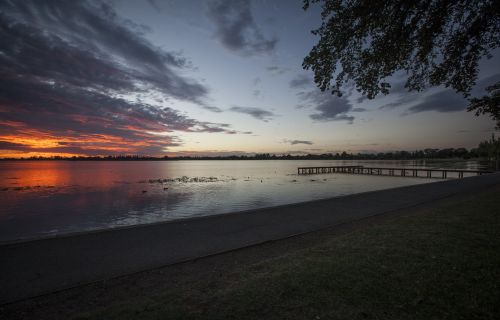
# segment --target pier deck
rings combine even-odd
[[[493,171],[479,170],[453,169],[440,169],[418,168],[383,167],[368,167],[357,165],[353,166],[340,166],[318,167],[301,167],[297,168],[298,175],[320,174],[335,173],[370,175],[393,176],[413,177],[436,178],[440,178],[444,179],[451,178],[464,178],[464,176],[482,175],[485,174],[493,173]]]

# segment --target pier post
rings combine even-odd
[[[408,168],[386,167],[374,167],[354,166],[356,165],[349,166],[345,165],[343,166],[319,167],[297,167],[297,175],[317,174],[334,173],[365,174],[370,175],[392,176],[399,175],[403,177],[413,176],[414,177],[422,177],[433,178],[432,171],[433,172],[439,172],[433,177],[437,178],[448,179],[448,172],[453,173],[452,177],[464,178],[465,173],[472,175],[472,174],[481,175],[491,173],[491,171],[452,169],[442,169],[420,168]],[[425,176],[422,176],[421,171],[425,172]],[[397,174],[396,174],[395,170],[399,170]],[[407,172],[411,171],[411,173]]]

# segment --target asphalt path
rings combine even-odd
[[[340,197],[248,211],[217,215],[130,227],[71,234],[63,236],[0,245],[0,305],[100,280],[151,269],[274,240],[314,231],[346,222],[419,205],[458,194],[465,194],[500,184],[500,173],[486,175],[363,193]]]

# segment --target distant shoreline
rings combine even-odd
[[[47,158],[0,158],[0,161],[53,161],[166,161],[209,160],[233,160],[237,161],[254,160],[340,160],[347,161],[360,160],[364,161],[371,160],[377,161],[378,160],[412,161],[427,160],[454,160],[477,161],[489,161],[481,157],[473,157],[469,158],[457,157],[444,157],[414,158],[392,157],[365,157],[361,156],[343,157],[327,157],[320,155],[312,155],[310,156],[274,156],[264,158],[258,157],[235,156],[225,157],[153,157],[83,157],[67,158],[63,157]]]
[[[245,153],[243,154],[202,156],[190,155],[170,156],[166,155],[162,156],[154,156],[134,154],[87,156],[77,156],[65,157],[56,155],[49,157],[35,156],[23,158],[7,158],[9,157],[0,158],[1,161],[51,160],[74,161],[167,161],[190,160],[432,160],[443,160],[447,159],[464,160],[479,160],[489,158],[488,154],[478,149],[454,148],[436,149],[438,148],[428,148],[424,149],[411,151],[401,150],[373,153],[347,153],[346,151],[317,154],[306,154],[302,152],[289,152],[280,154],[270,153]]]

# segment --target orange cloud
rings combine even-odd
[[[145,140],[132,140],[117,136],[102,134],[90,134],[75,136],[62,136],[39,130],[26,128],[22,123],[17,123],[4,121],[0,121],[0,124],[21,129],[13,134],[8,134],[0,135],[0,157],[7,158],[44,157],[62,156],[67,157],[88,155],[87,151],[91,151],[95,155],[106,155],[119,153],[126,154],[130,154],[136,152],[138,148],[158,145],[158,141],[151,139],[151,135],[143,134]],[[64,148],[77,148],[82,152],[65,152]]]

